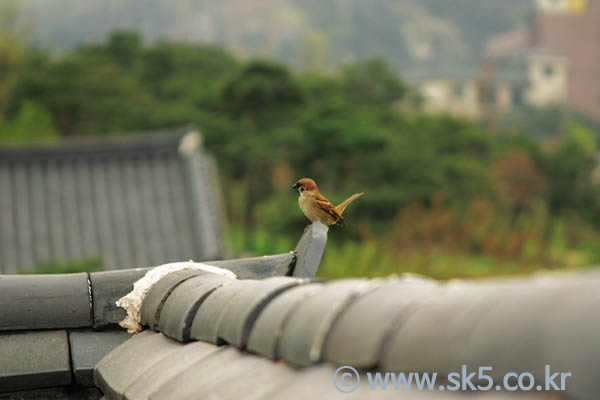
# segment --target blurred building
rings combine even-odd
[[[600,119],[600,0],[536,0],[535,11],[530,27],[503,33],[488,41],[484,60],[478,73],[467,78],[435,77],[421,82],[419,88],[425,100],[425,110],[432,112],[448,112],[456,115],[478,118],[503,113],[513,107],[518,107],[525,104],[533,106],[559,105]]]
[[[425,100],[424,105],[425,110],[433,114],[440,113],[448,113],[470,118],[479,118],[481,113],[478,92],[478,85],[474,77],[464,76],[441,75],[436,77],[426,77],[422,81],[417,83],[421,94]]]

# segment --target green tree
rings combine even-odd
[[[234,179],[244,179],[246,186],[244,224],[247,232],[251,232],[255,225],[255,209],[258,202],[265,199],[272,191],[272,175],[276,161],[280,159],[284,147],[283,132],[289,133],[289,129],[294,126],[295,115],[302,102],[301,92],[289,71],[281,65],[260,61],[253,61],[247,65],[223,87],[221,101],[221,106],[233,126],[233,130],[218,138],[213,137],[208,140],[214,150],[221,156],[222,166]]]
[[[12,1],[7,1],[0,4],[0,109],[0,125],[4,119],[6,110],[11,100],[16,83],[26,58],[28,49],[22,39],[26,33],[24,26],[20,22],[19,13],[19,9],[16,2]]]
[[[263,128],[279,124],[287,119],[289,111],[300,105],[302,99],[300,89],[287,69],[281,65],[263,61],[254,61],[248,65],[232,80],[225,87],[223,93],[223,101],[234,119],[248,119],[258,128]]]
[[[407,89],[398,76],[382,59],[376,58],[363,60],[347,65],[343,69],[343,74],[345,85],[345,92],[349,99],[356,104],[371,106],[378,106],[389,105],[402,99],[406,93]]]
[[[154,95],[164,100],[177,100],[186,99],[197,102],[206,107],[206,102],[215,103],[219,96],[218,91],[221,87],[223,81],[231,78],[238,70],[238,63],[233,57],[222,49],[214,46],[173,42],[169,41],[160,41],[143,51],[139,77],[142,84],[151,89]]]
[[[512,224],[516,222],[519,216],[532,207],[539,201],[546,182],[540,171],[536,167],[530,156],[526,151],[519,149],[509,151],[491,165],[491,172],[499,187],[501,196],[509,203],[512,209]]]
[[[139,61],[142,51],[142,39],[139,33],[127,31],[113,32],[109,38],[106,45],[108,54],[115,63],[125,70],[129,70],[135,67]]]
[[[324,186],[336,191],[341,190],[364,160],[378,155],[376,153],[384,147],[386,141],[381,135],[381,128],[377,125],[376,120],[369,112],[356,107],[342,100],[332,100],[328,102],[318,103],[307,109],[301,121],[301,133],[291,145],[293,149],[289,155],[294,167],[301,175],[318,177]]]
[[[32,60],[20,77],[15,93],[14,103],[18,105],[26,101],[35,102],[51,112],[57,128],[62,135],[69,136],[83,134],[95,134],[127,130],[144,129],[147,125],[147,116],[152,114],[152,98],[140,87],[132,76],[122,74],[118,67],[101,55],[84,52],[77,52],[55,60],[46,58],[42,63]]]
[[[574,120],[568,120],[564,127],[567,133],[559,147],[548,155],[545,167],[548,180],[547,201],[550,215],[559,215],[569,210],[589,215],[589,212],[597,209],[595,199],[597,194],[591,179],[591,174],[596,163],[596,146],[593,132]]]

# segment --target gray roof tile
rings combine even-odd
[[[333,379],[336,369],[329,365],[318,365],[307,368],[299,369],[295,371],[294,378],[286,385],[281,387],[264,397],[264,399],[277,399],[284,398],[288,400],[320,399],[343,400],[385,399],[389,398],[400,399],[414,398],[412,392],[406,394],[402,391],[388,390],[385,391],[381,390],[371,391],[366,378],[363,373],[360,383],[352,393],[343,393],[337,390],[333,383]],[[347,377],[346,382],[355,382],[354,378]],[[337,381],[341,378],[338,376]]]
[[[125,318],[126,314],[125,310],[115,305],[116,301],[133,290],[133,286],[134,282],[142,278],[149,270],[148,268],[131,269],[116,271],[108,271],[89,274],[92,291],[94,318],[93,324],[95,328],[102,327],[120,322]]]
[[[188,269],[170,273],[153,285],[151,289],[144,298],[140,312],[141,323],[153,329],[157,326],[160,316],[161,310],[165,302],[171,293],[178,285],[191,278],[200,275],[206,275],[206,272],[194,269]]]
[[[104,359],[99,367],[108,372],[103,387],[108,400],[125,398],[129,400],[154,399],[226,399],[275,400],[284,398],[288,400],[321,399],[378,399],[453,400],[465,399],[464,393],[401,389],[397,391],[390,387],[386,390],[371,390],[365,372],[359,370],[361,376],[360,383],[354,392],[347,394],[337,391],[332,383],[336,368],[330,365],[319,365],[300,369],[292,368],[285,364],[249,354],[230,346],[219,347],[209,343],[195,342],[183,345],[165,338],[161,334],[147,331],[134,337],[127,343],[137,348],[134,354],[135,360],[130,360],[131,352],[117,349],[109,355],[114,359],[108,364]],[[541,400],[540,394],[495,392],[487,392],[483,396],[473,393],[466,395],[470,399],[501,400],[509,399],[530,400]],[[144,359],[137,353],[152,347],[152,358],[147,363],[150,367],[141,372],[130,373],[128,367],[139,368]],[[117,375],[114,368],[127,370],[129,384],[124,388],[122,376]],[[159,340],[159,347],[149,340],[150,336]],[[164,341],[171,342],[175,347],[162,345]],[[132,381],[130,376],[136,376]]]
[[[488,366],[493,368],[488,374],[499,383],[507,372],[531,372],[537,381],[543,381],[545,376],[545,365],[550,365],[552,371],[569,372],[578,370],[579,374],[566,386],[567,394],[582,398],[600,392],[600,384],[589,368],[581,367],[600,357],[595,345],[600,325],[597,318],[589,318],[600,308],[600,295],[597,290],[600,280],[586,278],[573,280],[567,277],[494,280],[476,283],[460,282],[447,284],[443,295],[434,299],[419,309],[399,327],[390,340],[382,361],[382,370],[434,371],[443,374],[459,371],[463,363],[469,366]]]
[[[310,278],[314,277],[320,264],[321,258],[324,252],[327,240],[327,233],[329,228],[320,222],[316,222],[311,224],[309,229],[306,231],[297,245],[295,251],[297,258],[294,268],[293,276],[300,277]]]
[[[187,399],[232,399],[236,398],[253,399],[259,398],[274,387],[286,383],[293,378],[293,373],[284,366],[265,359],[246,354],[232,347],[224,347],[208,357],[203,358],[175,376],[150,395],[150,399],[155,400],[168,398]],[[202,371],[201,375],[197,371]]]
[[[89,330],[69,330],[70,353],[74,377],[78,384],[85,387],[93,387],[94,383],[93,372],[96,365],[103,357],[130,337],[124,330],[97,331]]]
[[[216,289],[200,306],[193,320],[190,335],[191,339],[207,341],[213,343],[218,343],[218,324],[225,309],[234,296],[241,290],[250,286],[257,285],[257,281],[251,280],[233,280]]]
[[[273,277],[258,281],[256,285],[248,286],[238,291],[224,309],[218,324],[218,338],[228,343],[236,346],[240,348],[245,348],[248,338],[249,333],[257,317],[268,302],[285,291],[297,285],[302,284],[308,280],[285,277]]]
[[[147,330],[136,335],[116,348],[98,363],[94,372],[94,380],[97,387],[101,389],[107,398],[111,400],[118,399],[123,399],[123,392],[154,365],[166,357],[171,353],[181,348],[181,344],[168,338],[164,335]]]
[[[120,322],[125,316],[125,311],[116,306],[115,302],[133,289],[134,282],[143,277],[152,268],[139,268],[133,269],[97,272],[89,274],[92,291],[94,318],[94,327],[99,328]],[[206,264],[216,266],[230,270],[243,279],[262,279],[267,277],[284,275],[290,271],[294,261],[294,253],[287,253],[278,255],[229,260],[207,261]]]
[[[218,194],[215,185],[207,184],[216,181],[217,172],[216,161],[212,156],[205,152],[203,148],[199,145],[193,152],[182,150],[184,146],[180,146],[180,151],[186,164],[186,172],[188,173],[190,184],[189,186],[190,198],[194,199],[192,205],[189,209],[190,213],[190,220],[193,221],[192,228],[196,229],[201,250],[204,255],[203,259],[220,259],[223,253],[222,245],[223,239],[221,230],[219,228],[221,224],[220,204],[218,204]]]
[[[6,190],[0,190],[0,215],[2,215],[2,222],[0,225],[0,250],[3,256],[2,265],[0,272],[5,273],[13,273],[18,270],[19,262],[16,235],[14,232],[14,226],[17,226],[15,219],[15,215],[13,211],[16,206],[12,195],[12,191]],[[8,163],[0,163],[0,187],[12,187],[12,178],[11,165]]]
[[[376,281],[370,281],[353,279],[328,282],[316,296],[310,297],[299,305],[293,312],[284,327],[279,350],[282,358],[296,365],[305,366],[321,361],[324,341],[334,321],[355,298],[378,287],[381,283]]]
[[[390,371],[408,368],[417,371],[451,372],[461,365],[456,365],[456,360],[470,361],[465,358],[465,339],[483,316],[496,304],[482,301],[483,297],[491,295],[496,289],[488,287],[484,289],[467,285],[451,289],[445,288],[443,295],[422,306],[396,327],[383,354],[382,363],[382,368]],[[430,368],[435,365],[434,369]]]
[[[139,268],[133,269],[97,272],[89,274],[92,290],[94,317],[94,327],[99,328],[120,322],[125,316],[125,311],[116,306],[115,302],[133,289],[134,282],[143,277],[152,268]],[[287,253],[278,255],[229,260],[207,261],[207,264],[227,269],[235,273],[241,279],[262,279],[267,277],[284,275],[290,271],[294,261],[294,253]]]
[[[600,329],[600,318],[598,318],[600,307],[600,293],[598,289],[600,282],[596,281],[572,293],[568,299],[562,298],[562,302],[555,302],[556,307],[546,323],[552,325],[540,340],[540,346],[546,355],[540,357],[549,362],[553,372],[572,372],[572,377],[568,387],[569,393],[575,398],[597,398],[600,391],[600,380],[598,380],[598,361],[600,357],[599,345]],[[588,298],[591,300],[582,305],[581,298]]]
[[[29,181],[27,177],[28,166],[21,164],[13,164],[12,168],[13,176],[13,184],[12,193],[15,204],[19,206],[19,212],[15,213],[16,224],[20,229],[16,231],[17,236],[16,240],[20,249],[30,249],[32,242],[32,235],[30,234],[31,220],[31,206],[29,203]],[[29,266],[34,265],[33,256],[33,252],[27,251],[21,251],[19,262],[23,265]]]
[[[76,274],[50,275],[30,275],[0,276],[0,330],[71,328],[92,326],[92,313],[88,282],[88,274],[84,273]]]
[[[202,342],[194,342],[186,345],[178,347],[175,351],[169,351],[169,354],[154,364],[126,388],[124,393],[124,397],[129,400],[137,400],[148,399],[150,395],[171,379],[177,376],[188,369],[193,365],[217,352],[222,352],[225,348]]]
[[[519,297],[524,289],[529,290],[526,286],[509,284],[502,282],[497,284],[485,283],[481,285],[475,285],[462,282],[452,283],[445,284],[442,295],[429,301],[396,327],[384,352],[382,367],[387,370],[403,370],[407,368],[417,371],[430,370],[433,364],[439,373],[452,372],[456,367],[456,360],[468,361],[466,350],[470,343],[465,338],[470,337],[481,320],[501,302],[515,296]],[[495,343],[489,337],[484,340],[489,343]],[[492,352],[497,352],[498,348],[494,344]],[[529,348],[528,344],[523,343],[524,348]],[[509,324],[510,329],[513,330],[513,324]]]
[[[323,285],[319,283],[313,283],[291,288],[275,298],[267,304],[259,315],[250,332],[247,348],[250,351],[261,354],[272,359],[280,359],[278,349],[284,325],[292,313],[298,308],[299,304],[320,291]]]
[[[195,276],[185,281],[176,287],[168,297],[163,306],[160,317],[157,329],[168,336],[181,342],[185,342],[189,341],[192,320],[201,304],[213,291],[226,282],[232,279],[224,276],[212,274]]]
[[[21,390],[66,385],[71,384],[71,371],[69,361],[69,345],[66,330],[61,330],[35,331],[4,333],[0,333],[0,383],[0,392]]]
[[[227,269],[235,273],[239,279],[261,279],[274,276],[281,276],[288,275],[292,267],[295,260],[295,255],[292,252],[276,255],[246,258],[234,260],[206,261],[207,264]]]
[[[432,297],[437,295],[441,292],[440,285],[430,281],[425,281],[418,283],[413,280],[405,282],[393,280],[384,286],[362,296],[355,301],[343,312],[330,331],[325,344],[324,354],[325,360],[340,365],[351,365],[357,368],[371,368],[377,365],[385,340],[392,334],[392,330],[405,320]]]
[[[545,374],[545,365],[550,365],[552,372],[570,372],[573,376],[567,380],[566,393],[576,398],[596,398],[600,390],[600,382],[594,368],[588,368],[600,359],[600,348],[598,344],[600,329],[600,320],[597,316],[600,305],[600,277],[574,280],[566,276],[559,280],[542,280],[536,283],[514,285],[498,284],[491,295],[482,299],[481,303],[495,304],[479,317],[468,333],[468,339],[460,343],[465,359],[477,362],[488,358],[488,364],[494,368],[490,376],[501,379],[500,375],[508,371],[531,372],[537,380],[543,381]],[[454,337],[458,331],[452,328],[448,333]]]
[[[72,385],[59,387],[34,389],[3,394],[0,394],[0,400],[46,400],[50,399],[57,400],[106,400],[101,391],[96,388],[86,388]]]

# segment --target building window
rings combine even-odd
[[[550,64],[546,64],[543,68],[543,72],[545,77],[550,78],[554,75],[555,69],[554,71],[554,66]]]
[[[461,82],[455,82],[453,86],[453,95],[458,98],[462,98],[464,95],[465,90],[464,86],[466,86]]]
[[[496,92],[496,88],[493,86],[486,86],[488,85],[484,86],[480,92],[480,101],[486,104],[495,104],[497,100]]]
[[[515,106],[519,106],[523,105],[523,88],[519,87],[514,87],[512,90],[512,105]]]

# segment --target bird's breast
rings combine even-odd
[[[299,196],[298,200],[299,206],[303,212],[308,218],[310,220],[314,222],[314,221],[319,218],[315,218],[314,211],[315,206],[312,199],[308,197],[304,196]]]
[[[304,196],[300,196],[298,200],[299,206],[307,218],[312,222],[319,221],[327,225],[331,225],[334,221],[333,217],[323,210],[316,205],[316,201],[314,197]]]

